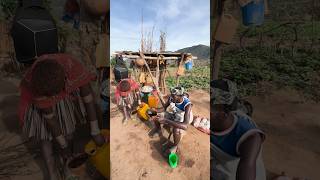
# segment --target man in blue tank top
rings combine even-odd
[[[186,133],[187,128],[189,124],[193,121],[192,104],[187,95],[183,87],[176,87],[171,89],[171,94],[168,100],[164,106],[164,110],[166,111],[163,115],[159,115],[152,118],[153,121],[154,119],[155,124],[155,128],[150,132],[150,136],[153,137],[157,135],[161,134],[161,125],[159,124],[164,124],[164,127],[172,127],[173,131],[173,134],[174,142],[173,146],[168,149],[169,152],[176,152],[178,145],[180,142],[182,138]]]
[[[265,180],[266,178],[264,165],[261,157],[262,145],[265,138],[264,134],[257,126],[251,118],[241,111],[237,111],[238,104],[237,91],[236,85],[232,82],[226,79],[222,79],[218,80],[211,81],[211,110],[210,108],[211,116],[211,135],[210,139],[211,155],[211,171],[212,179],[221,180]]]

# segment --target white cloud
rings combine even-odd
[[[130,14],[125,18],[118,18],[117,12],[112,12],[111,17],[111,52],[118,50],[138,50],[140,46],[141,28],[141,15],[135,17],[129,12],[124,12],[133,9],[132,11],[137,11],[137,8],[143,8],[146,13],[143,14],[150,16],[144,18],[144,29],[150,31],[154,25],[155,26],[154,33],[154,47],[157,49],[159,45],[159,30],[165,30],[167,34],[167,50],[171,50],[171,51],[194,45],[201,44],[210,45],[210,0],[205,0],[145,0],[145,7],[137,6],[139,7],[129,7],[124,11],[118,13],[126,13]],[[128,0],[133,1],[137,4],[137,0]]]

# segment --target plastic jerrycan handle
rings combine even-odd
[[[230,14],[223,14],[224,17],[230,19],[230,20],[234,19],[232,15]]]
[[[97,147],[95,143],[92,141],[88,143],[85,148],[85,152],[90,156],[94,156],[95,155],[97,151]]]

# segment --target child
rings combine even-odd
[[[125,79],[121,80],[116,89],[115,96],[119,106],[120,104],[123,108],[124,113],[125,117],[123,123],[125,123],[129,120],[131,116],[130,116],[134,101],[140,99],[139,94],[139,84],[132,79]]]
[[[62,158],[67,159],[71,154],[71,149],[67,137],[71,137],[75,129],[77,121],[86,117],[90,123],[91,134],[97,145],[102,145],[106,142],[100,132],[98,124],[94,95],[90,85],[90,81],[94,80],[95,76],[87,71],[84,66],[72,57],[66,54],[51,54],[45,55],[38,58],[27,72],[20,85],[21,91],[21,95],[19,111],[19,115],[23,129],[24,134],[28,137],[40,143],[42,153],[49,175],[49,179],[57,179],[58,177],[52,149],[52,140],[56,141],[60,147]],[[80,109],[79,100],[83,101],[85,107],[85,111]]]

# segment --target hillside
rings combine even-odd
[[[199,60],[208,60],[210,56],[210,47],[205,45],[194,45],[196,46],[188,47],[175,51],[178,52],[184,52],[194,54],[192,55],[197,56]]]

